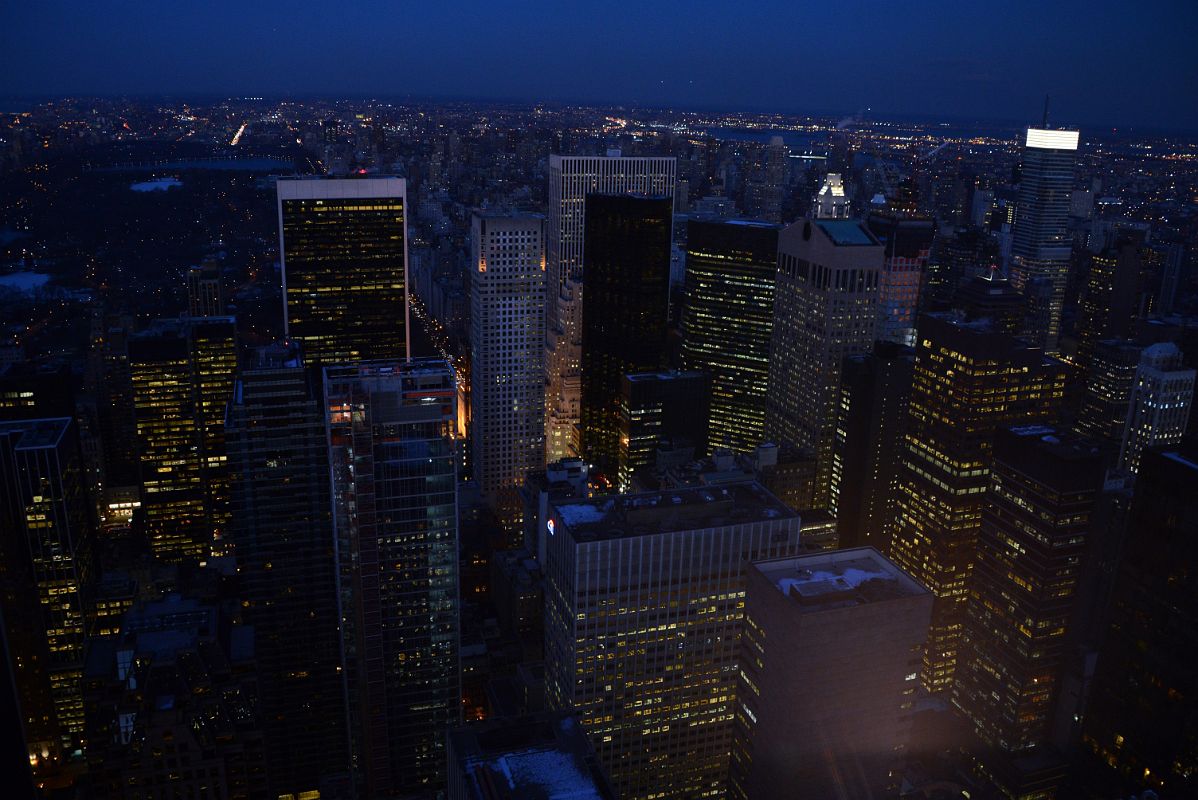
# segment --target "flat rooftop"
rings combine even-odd
[[[837,246],[880,246],[880,243],[866,227],[863,223],[857,220],[840,220],[818,219],[813,221]]]
[[[717,486],[699,486],[635,494],[550,502],[551,522],[581,542],[692,530],[778,519],[797,518],[797,514],[754,480]]]
[[[793,599],[801,611],[813,612],[928,594],[927,590],[871,546],[851,549],[816,553],[787,558],[755,562],[751,567],[762,574],[783,594]]]
[[[14,449],[21,450],[51,448],[57,445],[71,424],[71,418],[49,418],[6,422],[0,422],[0,435],[14,436]]]

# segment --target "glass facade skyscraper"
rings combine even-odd
[[[444,780],[446,731],[460,720],[459,630],[456,426],[456,390],[453,370],[443,361],[425,359],[402,363],[387,361],[324,369],[324,378],[341,619],[343,670],[349,707],[352,758],[359,787],[371,798],[433,791]]]
[[[306,360],[315,365],[350,363],[371,359],[404,359],[409,353],[407,260],[406,181],[392,177],[282,179],[277,182],[277,192],[286,335],[302,344]]]
[[[669,197],[638,197],[627,195],[589,195],[586,202],[586,291],[583,298],[582,329],[582,382],[581,439],[583,455],[601,477],[614,485],[618,468],[621,378],[626,373],[656,370],[666,365],[673,198]]]
[[[765,439],[764,422],[768,380],[769,350],[773,321],[779,226],[764,222],[692,220],[688,222],[683,329],[682,368],[710,373],[712,387],[708,447],[727,447],[737,452],[749,452]]]

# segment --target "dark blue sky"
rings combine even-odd
[[[1052,94],[1057,122],[1198,130],[1198,0],[821,0],[817,1],[612,0],[606,3],[454,0],[369,2],[326,0],[95,0],[5,0],[0,15],[0,96],[76,94],[376,94],[669,105],[677,107],[850,113],[870,106],[875,113],[1018,120],[1037,118],[1044,93]]]

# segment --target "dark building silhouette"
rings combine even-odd
[[[1198,738],[1198,673],[1194,668],[1193,654],[1198,637],[1198,448],[1191,439],[1178,446],[1148,450],[1143,454],[1130,514],[1129,525],[1114,591],[1111,618],[1083,725],[1085,740],[1108,770],[1093,764],[1086,765],[1086,775],[1093,787],[1109,794],[1151,787],[1163,797],[1192,796],[1198,788],[1198,757],[1192,743]]]
[[[835,408],[836,418],[831,491],[831,509],[836,519],[840,546],[846,548],[871,546],[887,551],[894,517],[899,466],[915,359],[911,348],[888,342],[877,342],[872,353],[847,357],[843,365],[839,398]]]
[[[891,557],[937,595],[925,654],[922,681],[931,692],[947,691],[952,682],[982,510],[986,503],[994,432],[1003,426],[1053,421],[1063,400],[1066,366],[1013,336],[995,332],[987,322],[965,322],[950,314],[929,314],[921,318],[899,485],[897,518],[891,542]]]
[[[618,484],[621,491],[629,491],[634,476],[654,466],[658,446],[667,440],[675,447],[691,447],[696,457],[706,451],[709,419],[710,375],[697,371],[676,372],[635,372],[621,377],[620,436],[618,448]]]
[[[260,349],[239,375],[227,430],[231,477],[232,518],[229,539],[238,560],[244,621],[254,627],[265,760],[271,796],[319,791],[328,796],[338,779],[348,781],[349,759],[344,689],[342,680],[335,556],[329,491],[328,452],[320,391],[311,372],[304,369],[297,348],[277,345]]]
[[[194,317],[221,316],[225,314],[225,300],[222,282],[222,272],[219,262],[212,260],[205,260],[202,264],[190,266],[187,276],[188,300],[188,315]]]
[[[712,381],[709,447],[729,447],[738,452],[748,452],[763,440],[770,342],[772,329],[779,226],[763,222],[691,220],[687,224],[687,242],[682,357],[682,368],[710,373]]]
[[[401,359],[409,354],[406,199],[406,181],[391,177],[301,178],[277,181],[279,228],[284,295],[286,336],[301,343],[305,357],[314,365],[334,364],[386,358]]]
[[[1145,293],[1148,288],[1142,236],[1124,232],[1107,248],[1091,257],[1085,288],[1079,303],[1077,326],[1077,361],[1083,369],[1088,368],[1096,343],[1105,339],[1129,339],[1134,336],[1136,321],[1147,314]]]
[[[627,195],[588,195],[586,202],[585,253],[586,275],[583,296],[581,442],[584,457],[607,482],[614,484],[617,479],[620,419],[620,380],[625,373],[658,370],[666,365],[670,254],[672,233],[672,197],[639,197]]]
[[[1114,339],[1095,342],[1090,355],[1085,386],[1074,425],[1076,431],[1117,452],[1122,445],[1131,397],[1143,347],[1128,341]]]
[[[924,273],[935,234],[935,222],[930,218],[920,217],[900,206],[872,212],[864,220],[871,233],[884,245],[884,263],[879,290],[877,339],[910,346],[914,344],[920,290],[925,281]]]
[[[995,330],[1004,333],[1017,334],[1022,327],[1026,312],[1023,295],[995,270],[988,270],[983,273],[967,278],[960,283],[954,299],[954,306],[963,313],[967,320],[989,320]]]

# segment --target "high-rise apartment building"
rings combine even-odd
[[[410,351],[407,271],[406,180],[392,177],[319,178],[282,179],[276,182],[286,336],[301,343],[306,360],[315,365],[352,363],[376,359],[404,359]]]
[[[799,221],[781,231],[769,369],[769,382],[765,426],[766,437],[789,451],[813,451],[817,459],[817,474],[814,500],[816,508],[828,507],[831,473],[834,410],[844,357],[873,350],[879,286],[885,249],[861,221],[815,219]]]
[[[329,491],[328,450],[317,374],[303,367],[297,345],[261,347],[239,375],[226,429],[230,464],[232,516],[228,541],[236,554],[245,622],[253,626],[266,771],[272,796],[318,791],[332,795],[336,780],[348,781],[349,757],[341,663],[335,557]]]
[[[837,401],[830,494],[830,510],[835,517],[841,548],[872,546],[883,551],[889,549],[889,538],[893,525],[899,468],[914,366],[914,350],[889,342],[878,341],[872,353],[846,357]]]
[[[624,374],[621,383],[620,418],[618,453],[618,485],[621,492],[631,491],[634,477],[654,467],[658,446],[667,441],[675,448],[690,448],[693,454],[691,460],[702,455],[707,449],[710,385],[710,378],[707,373],[695,371],[666,371]]]
[[[15,699],[30,766],[39,783],[56,772],[84,737],[84,713],[81,683],[92,586],[96,578],[93,560],[93,513],[86,486],[75,424],[71,418],[0,421],[0,614]]]
[[[1196,370],[1184,367],[1182,351],[1173,343],[1161,343],[1147,347],[1142,351],[1131,390],[1118,467],[1133,474],[1138,472],[1141,454],[1149,447],[1179,443],[1185,434],[1194,397]]]
[[[142,509],[146,533],[155,554],[165,560],[205,557],[218,547],[228,524],[228,475],[224,436],[225,408],[231,398],[237,365],[236,323],[232,316],[161,320],[129,341],[129,358],[141,464]]]
[[[725,797],[747,561],[798,554],[800,522],[798,516],[756,483],[743,483],[553,503],[547,522],[545,662],[547,701],[552,708],[575,711],[621,799]]]
[[[986,321],[965,322],[949,314],[928,314],[921,318],[900,474],[896,522],[891,541],[891,558],[932,591],[936,598],[928,641],[924,653],[922,683],[931,692],[943,692],[951,686],[968,594],[968,582],[975,559],[978,529],[990,482],[991,451],[995,431],[1004,426],[1052,421],[1063,399],[1067,366],[1010,335],[995,332]]]
[[[545,390],[544,385],[545,290],[544,221],[540,216],[506,216],[475,214],[472,223],[472,269],[470,273],[471,330],[470,335],[472,472],[485,498],[502,519],[515,520],[520,516],[519,490],[529,470],[541,469],[545,464],[544,427]]]
[[[1010,782],[1009,797],[1024,797],[1012,762],[1047,743],[1071,639],[1067,634],[1076,603],[1087,539],[1094,525],[1095,504],[1103,484],[1102,459],[1094,447],[1048,426],[1029,425],[1007,429],[996,435],[988,500],[983,509],[952,698],[984,746],[978,765],[999,784]]]
[[[1192,644],[1198,636],[1198,450],[1192,441],[1144,452],[1113,592],[1110,624],[1098,659],[1098,666],[1083,723],[1083,736],[1098,760],[1087,772],[1103,794],[1127,794],[1149,787],[1164,797],[1192,795],[1198,786],[1198,758],[1190,745],[1198,735],[1198,674],[1193,667]]]
[[[604,156],[550,156],[549,167],[550,174],[547,243],[546,329],[547,339],[546,459],[551,462],[573,454],[574,434],[580,421],[581,405],[582,312],[585,253],[586,197],[591,194],[631,194],[674,197],[677,159],[670,157],[624,157],[615,149]]]
[[[667,360],[667,334],[673,198],[591,194],[586,197],[585,258],[587,266],[582,311],[581,434],[582,455],[594,468],[600,479],[614,484],[617,478],[620,422],[620,387],[623,374],[665,368]]]
[[[1011,278],[1016,287],[1023,291],[1029,302],[1030,335],[1050,353],[1057,351],[1066,286],[1071,257],[1071,239],[1067,228],[1080,134],[1076,131],[1029,128],[1024,139],[1017,217],[1013,233]]]
[[[884,259],[879,291],[877,339],[907,346],[914,346],[916,317],[918,312],[920,290],[925,278],[924,273],[935,234],[934,220],[897,208],[872,212],[865,221],[870,231],[885,246]]]
[[[752,563],[748,568],[744,628],[741,638],[729,796],[741,800],[809,798],[866,798],[884,796],[897,782],[891,772],[898,766],[909,739],[920,647],[927,632],[932,602],[930,593],[873,548],[855,548]]]
[[[738,452],[749,452],[764,440],[764,424],[779,234],[778,225],[748,221],[690,220],[687,224],[685,298],[682,314],[683,341],[681,357],[684,369],[706,371],[711,377],[711,402],[708,441],[710,447],[726,447]]]
[[[444,781],[446,731],[460,720],[459,621],[457,531],[456,387],[453,370],[443,360],[425,359],[402,362],[385,361],[324,368],[324,385],[336,548],[344,678],[349,708],[352,759],[358,784],[369,797],[429,793]]]

